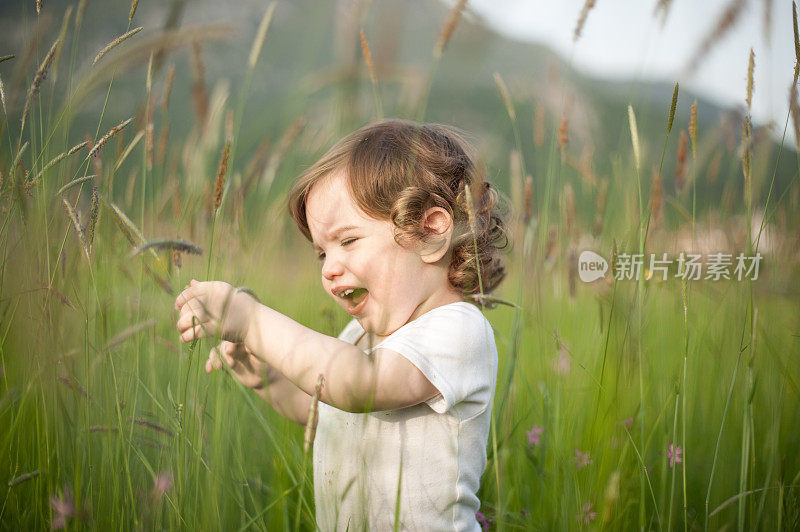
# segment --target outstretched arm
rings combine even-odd
[[[318,375],[324,375],[324,383],[320,397],[323,402],[345,411],[356,412],[405,408],[430,399],[439,393],[418,368],[400,354],[386,349],[375,349],[372,357],[368,356],[359,348],[345,341],[322,334],[304,326],[268,307],[259,305],[252,314],[248,332],[244,339],[245,345],[255,353],[264,356],[266,361],[307,394],[313,394]]]
[[[313,395],[318,376],[323,374],[324,380],[320,400],[341,410],[357,412],[406,408],[435,397],[439,392],[418,368],[400,354],[386,349],[377,349],[368,357],[360,348],[341,340],[316,332],[239,292],[225,282],[198,282],[193,280],[190,286],[177,297],[175,306],[181,313],[177,326],[183,342],[217,333],[225,339],[244,343],[253,354],[278,371],[308,396]]]

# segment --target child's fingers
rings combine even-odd
[[[217,346],[213,347],[210,351],[209,359],[206,364],[206,370],[208,374],[213,370],[218,370],[222,368],[223,362],[233,369],[239,361],[236,355],[239,349],[239,345],[228,341],[223,341]]]
[[[195,320],[202,322],[208,321],[208,315],[196,301],[192,300],[183,307],[180,312],[180,315],[177,321],[176,326],[179,332],[183,332],[187,329],[192,326]]]
[[[176,297],[174,306],[176,310],[181,310],[182,307],[194,297],[195,297],[199,294],[202,287],[201,283],[198,283],[196,280],[192,279],[189,286],[186,288]]]
[[[183,306],[192,298],[192,288],[187,287],[176,297],[174,306],[176,310],[180,311]]]
[[[207,336],[204,329],[207,325],[201,323],[197,323],[197,324],[189,328],[182,332],[180,336],[180,340],[185,343],[191,342],[196,339],[202,338]]]

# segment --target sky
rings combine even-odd
[[[702,41],[716,26],[724,10],[733,0],[672,0],[663,28],[660,16],[653,16],[658,0],[597,0],[586,21],[578,43],[573,42],[574,29],[585,0],[470,0],[468,6],[496,30],[516,39],[543,43],[556,51],[579,70],[596,77],[663,81],[670,84],[680,83],[682,89],[688,89],[723,105],[744,107],[748,60],[751,46],[755,54],[754,88],[752,110],[753,122],[764,125],[774,121],[773,135],[782,135],[788,111],[788,98],[795,60],[792,20],[792,4],[790,0],[744,0],[746,5],[734,26],[714,46],[693,74],[686,73],[687,65]],[[769,3],[772,11],[769,36],[764,31],[765,7]],[[793,138],[790,123],[786,138]]]

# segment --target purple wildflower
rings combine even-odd
[[[483,531],[487,531],[488,530],[490,526],[490,522],[489,520],[482,512],[478,511],[477,513],[476,511],[476,518],[477,520],[481,525]]]
[[[576,463],[579,470],[593,463],[593,461],[590,456],[589,452],[584,453],[578,449],[575,449],[575,453],[574,462]]]
[[[530,431],[526,431],[527,438],[529,446],[539,445],[540,441],[540,438],[543,432],[543,428],[536,425],[533,425]]]
[[[679,446],[674,446],[671,442],[668,446],[668,451],[667,455],[669,460],[670,467],[674,467],[675,463],[682,463],[682,448]]]

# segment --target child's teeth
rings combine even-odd
[[[347,296],[351,295],[354,291],[354,289],[348,289],[343,292],[343,296],[347,297]]]

